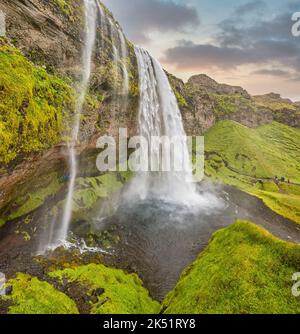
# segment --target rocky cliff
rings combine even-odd
[[[69,136],[75,105],[77,84],[80,80],[82,64],[82,53],[84,37],[83,0],[66,1],[62,0],[3,0],[0,4],[0,10],[5,13],[7,36],[0,39],[0,92],[1,96],[0,135],[1,144],[0,153],[0,217],[8,217],[29,201],[29,194],[35,189],[47,188],[66,174],[68,160],[65,140]],[[138,101],[138,80],[137,65],[133,45],[125,38],[119,25],[102,3],[98,2],[99,7],[96,44],[94,54],[90,88],[85,101],[80,130],[80,144],[77,149],[80,160],[84,162],[87,175],[95,175],[95,141],[101,135],[108,133],[117,135],[119,127],[127,127],[131,133],[135,133]],[[124,93],[122,86],[124,78],[123,67],[127,68],[129,85],[128,92]],[[40,197],[39,203],[57,191],[57,186]],[[126,54],[122,54],[122,48],[126,48]]]
[[[275,121],[295,127],[299,127],[300,118],[299,113],[300,109],[298,104],[286,99],[282,99],[279,94],[271,94],[263,96],[251,96],[246,90],[241,87],[232,86],[225,84],[221,84],[204,74],[192,76],[186,83],[170,75],[169,76],[183,114],[186,130],[189,135],[199,135],[199,133],[204,133],[219,121],[226,120],[232,120],[251,128],[255,128],[261,125],[270,123]]]
[[[298,102],[293,103],[291,100],[282,98],[279,94],[271,93],[264,95],[258,96],[254,96],[254,100],[257,106],[264,109],[269,111],[272,115],[273,119],[278,122],[294,127],[299,128],[300,126],[300,103]]]

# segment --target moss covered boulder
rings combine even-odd
[[[230,227],[217,232],[207,248],[198,258],[182,275],[175,289],[169,293],[163,304],[163,313],[180,314],[184,313],[201,314],[246,314],[300,313],[300,300],[292,295],[292,275],[300,269],[300,246],[294,244],[281,241],[257,226],[248,222],[239,221]]]
[[[49,283],[41,281],[37,278],[23,273],[19,273],[16,278],[9,281],[8,285],[12,287],[12,292],[10,296],[6,297],[1,297],[12,304],[9,308],[8,313],[13,314],[78,314],[78,311],[75,302],[63,293],[57,290]]]
[[[151,298],[148,291],[143,286],[143,284],[136,274],[128,274],[121,270],[109,268],[101,264],[91,264],[87,265],[77,266],[66,269],[49,272],[47,277],[42,280],[24,273],[18,273],[14,279],[10,279],[7,283],[10,293],[8,296],[0,297],[0,302],[8,304],[7,313],[14,314],[76,314],[80,313],[103,314],[154,314],[159,312],[160,308],[160,304]]]
[[[89,295],[95,297],[90,301],[92,314],[153,314],[159,312],[160,306],[158,302],[153,301],[148,292],[143,286],[141,281],[136,274],[126,274],[123,270],[112,269],[102,265],[90,264],[90,265],[78,267],[73,269],[67,269],[50,273],[51,278],[56,278],[63,282],[76,283],[87,289]]]

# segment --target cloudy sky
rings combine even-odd
[[[293,13],[300,10],[300,2],[296,0],[103,0],[122,26],[128,38],[135,43],[148,49],[163,65],[170,72],[185,80],[194,74],[205,73],[218,81],[235,85],[240,85],[247,89],[253,94],[263,94],[273,91],[295,100],[300,100],[300,38],[293,37],[291,33],[292,22],[291,18]]]

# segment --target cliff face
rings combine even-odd
[[[0,9],[6,14],[7,28],[7,36],[11,43],[23,53],[25,57],[34,63],[46,69],[48,73],[53,73],[67,79],[74,87],[80,78],[82,66],[81,60],[84,37],[84,27],[83,0],[70,0],[66,1],[50,0],[3,0],[0,4]],[[101,6],[104,17],[101,18],[99,11],[98,17],[97,36],[91,80],[90,95],[84,109],[84,120],[81,133],[82,139],[89,139],[96,134],[106,132],[106,130],[115,128],[114,122],[117,120],[120,125],[133,129],[130,121],[134,119],[137,103],[137,87],[138,83],[136,61],[132,44],[126,40],[126,46],[128,50],[127,59],[118,59],[119,63],[114,62],[114,48],[119,51],[122,47],[118,34],[121,29],[108,10],[99,2],[99,6]],[[129,103],[128,108],[111,112],[116,106],[112,104],[112,96],[123,95],[120,87],[122,79],[121,62],[126,62],[128,69],[130,82]],[[115,114],[115,119],[111,116]]]
[[[254,96],[254,100],[256,105],[267,110],[272,113],[274,120],[280,123],[286,124],[292,127],[300,128],[300,102],[293,103],[291,100],[282,98],[279,94],[271,93],[264,95],[258,96]]]
[[[252,97],[246,90],[241,87],[220,84],[206,75],[202,74],[191,77],[186,84],[180,80],[170,75],[170,80],[177,97],[180,106],[182,110],[186,130],[189,135],[199,135],[199,133],[204,133],[219,121],[226,120],[232,120],[251,128],[255,128],[261,125],[270,123],[276,121],[294,127],[300,127],[299,105],[289,100],[283,99],[277,94],[270,94],[263,96]]]
[[[36,190],[48,188],[66,173],[68,160],[65,139],[70,133],[75,105],[77,84],[80,80],[82,69],[82,50],[84,46],[84,29],[83,0],[2,0],[0,4],[0,10],[5,13],[7,37],[0,39],[0,104],[1,114],[6,116],[0,119],[0,139],[2,143],[0,150],[0,219],[14,216],[14,212],[31,200],[29,194]],[[95,141],[101,135],[106,134],[117,135],[119,127],[129,128],[129,133],[135,134],[138,100],[138,71],[133,45],[124,38],[124,46],[121,38],[122,30],[107,9],[99,2],[98,24],[90,86],[84,105],[80,133],[80,144],[77,149],[80,162],[84,163],[87,175],[96,173],[95,158]],[[27,207],[29,212],[46,198],[56,192],[59,187],[50,187],[52,192],[46,191],[34,206]],[[128,69],[129,91],[126,95],[123,90],[123,65]],[[125,46],[127,50],[126,55],[120,53]]]
[[[70,8],[65,8],[58,5],[59,1],[31,0],[3,0],[0,4],[0,9],[6,14],[7,36],[13,43],[17,47],[23,52],[25,56],[36,63],[46,65],[47,69],[55,70],[65,74],[70,74],[74,75],[76,71],[80,71],[79,63],[81,51],[83,24],[82,20],[83,16],[81,1],[71,1]]]

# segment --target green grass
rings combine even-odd
[[[281,241],[262,229],[253,224],[239,220],[229,228],[216,232],[208,247],[198,258],[182,275],[175,289],[170,292],[163,304],[164,313],[172,314],[261,314],[300,313],[300,300],[292,295],[291,289],[293,285],[292,276],[295,272],[299,272],[300,264],[300,246],[294,244]]]
[[[247,108],[253,111],[255,108],[252,102],[252,100],[247,99],[239,95],[231,95],[213,94],[209,94],[210,98],[214,101],[214,114],[215,114],[217,118],[222,116],[229,115],[236,112],[240,110],[241,107],[246,108]]]
[[[79,314],[75,303],[69,297],[55,289],[53,286],[36,278],[23,273],[19,273],[16,278],[9,281],[8,284],[12,286],[12,295],[1,298],[10,301],[13,305],[9,307],[9,314]]]
[[[48,276],[64,285],[74,283],[82,286],[82,296],[91,307],[91,314],[154,314],[159,312],[160,308],[160,304],[151,298],[148,291],[144,288],[142,282],[136,274],[128,274],[121,270],[113,269],[100,264],[90,264],[88,265],[50,272]],[[8,280],[7,286],[12,286],[12,295],[1,297],[3,300],[8,301],[12,304],[9,308],[8,313],[13,314],[77,314],[78,310],[74,301],[68,296],[54,288],[54,286],[45,281],[41,281],[37,278],[23,273],[18,273],[15,279]],[[92,297],[93,292],[98,289],[103,289],[103,294],[100,293],[96,300]]]
[[[74,101],[75,95],[73,90],[68,84],[58,77],[48,74],[43,68],[35,66],[30,62],[15,48],[9,45],[2,39],[0,39],[0,140],[1,144],[0,149],[0,162],[5,164],[16,158],[20,154],[40,151],[60,142],[63,130],[66,124],[66,120],[74,110]]]
[[[89,288],[89,293],[98,288],[105,289],[102,295],[98,297],[98,302],[91,304],[92,308],[91,314],[153,314],[158,313],[160,307],[159,303],[152,300],[147,290],[142,285],[142,283],[136,274],[126,274],[123,270],[112,269],[102,265],[90,264],[90,265],[78,267],[73,269],[67,269],[60,271],[53,272],[49,274],[52,278],[56,278],[70,282],[75,282]]]
[[[272,209],[283,216],[300,223],[300,187],[281,183],[279,186],[269,179],[275,178],[275,176],[282,177],[296,183],[300,183],[300,133],[298,130],[276,122],[253,129],[248,128],[238,123],[231,121],[223,121],[218,123],[206,133],[205,138],[206,163],[205,167],[206,175],[217,181],[235,186],[242,190],[247,192],[260,198]]]

